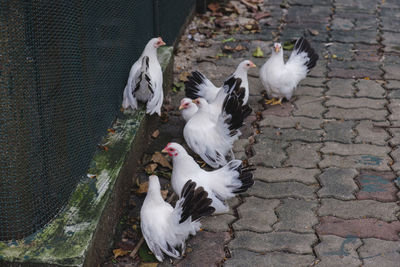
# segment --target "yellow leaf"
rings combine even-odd
[[[364,80],[370,80],[370,78],[369,77],[365,77]]]
[[[158,165],[154,163],[150,164],[145,167],[145,170],[147,174],[151,174],[154,173],[154,172]]]
[[[115,249],[113,250],[114,258],[114,259],[120,256],[124,256],[128,254],[129,254],[130,251],[124,250],[120,248],[119,249]]]
[[[151,159],[154,163],[157,163],[164,167],[166,167],[172,170],[172,166],[171,165],[168,161],[161,153],[157,151],[157,152],[154,153]]]
[[[148,182],[143,182],[145,183],[141,183],[139,186],[139,189],[135,192],[139,194],[146,193],[148,190]]]
[[[183,71],[185,72],[181,72],[179,76],[180,81],[184,81],[182,82],[188,81],[188,78],[187,78],[190,74],[191,73],[187,72]]]
[[[140,267],[157,267],[158,265],[159,264],[155,262],[153,263],[142,262],[139,266]]]
[[[333,59],[336,59],[337,57],[336,53],[335,55],[334,53],[332,56]]]
[[[260,47],[257,47],[255,51],[254,51],[252,55],[254,56],[252,57],[264,57],[264,54]]]

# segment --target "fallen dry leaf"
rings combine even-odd
[[[240,2],[244,4],[245,6],[246,4],[246,7],[250,9],[254,12],[255,12],[259,9],[258,8],[257,4],[251,3],[251,1],[247,0],[240,0]]]
[[[148,184],[149,186],[148,182],[144,182],[139,185],[139,189],[135,191],[137,192],[135,193],[141,194],[146,193],[148,190]]]
[[[114,249],[113,252],[114,255],[114,259],[120,256],[124,256],[128,254],[129,254],[130,251],[124,250],[120,248],[116,249]]]
[[[151,161],[152,161],[159,164],[164,167],[166,167],[172,170],[172,166],[171,165],[168,161],[161,153],[157,151],[157,152],[154,153],[151,159]]]
[[[219,3],[211,3],[207,5],[208,9],[209,9],[213,12],[216,12],[220,7]]]
[[[226,45],[225,45],[222,50],[224,51],[222,52],[231,52],[235,49],[231,47],[232,46]]]
[[[115,130],[111,128],[106,130],[110,133],[115,133]]]
[[[238,44],[235,48],[236,51],[238,51],[246,50],[246,47],[243,46],[239,44],[239,46]]]
[[[181,72],[179,76],[180,81],[184,81],[182,82],[188,81],[188,78],[186,77],[190,76],[190,73],[188,72],[183,71],[185,72]]]
[[[145,168],[145,170],[147,174],[151,174],[154,173],[154,172],[158,165],[155,163],[154,163],[147,165]]]
[[[149,262],[151,263],[147,262],[144,262],[140,263],[139,267],[157,267],[158,265],[158,263],[156,262]]]
[[[259,12],[255,13],[253,17],[255,18],[253,19],[259,20],[264,18],[269,17],[271,16],[270,12]]]
[[[159,136],[160,132],[158,129],[154,131],[151,136],[153,137],[151,138],[157,138]]]
[[[319,34],[320,33],[316,30],[310,29],[307,30],[309,31],[311,35],[315,36]]]

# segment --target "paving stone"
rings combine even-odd
[[[385,72],[384,77],[386,79],[390,79],[397,80],[399,79],[400,67],[398,64],[388,64],[388,63],[384,65],[383,68]]]
[[[397,147],[397,148],[393,150],[390,154],[392,157],[394,161],[394,164],[392,165],[392,169],[396,171],[399,171],[400,169],[400,147]]]
[[[344,43],[330,42],[331,44],[328,48],[330,55],[335,55],[337,56],[336,60],[337,59],[343,60],[350,61],[354,58],[354,44],[348,43]],[[331,56],[331,61],[334,60]]]
[[[355,48],[357,49],[354,58],[355,61],[364,61],[378,62],[380,61],[379,48],[380,48],[379,45],[369,45],[357,43]]]
[[[259,167],[253,172],[255,179],[267,182],[288,182],[292,181],[299,182],[309,185],[317,183],[316,175],[320,173],[320,169],[307,169],[295,167],[275,168],[270,168]]]
[[[324,84],[325,80],[325,78],[317,78],[307,77],[307,78],[301,81],[299,85],[300,86],[306,86],[304,85],[315,87],[320,87]]]
[[[351,143],[354,136],[355,136],[355,132],[353,130],[355,123],[352,121],[329,121],[324,123],[324,128],[326,132],[324,136],[324,141],[332,141],[344,143]]]
[[[356,195],[357,199],[369,199],[376,200],[384,202],[393,202],[397,201],[397,196],[398,190],[393,181],[396,177],[393,172],[378,172],[371,170],[361,170],[360,175],[356,179],[360,187],[359,191]]]
[[[386,141],[389,139],[389,135],[387,133],[384,128],[378,127],[374,127],[374,123],[372,121],[368,120],[362,120],[364,121],[360,121],[356,128],[357,134],[357,136],[355,140],[357,143],[369,143],[377,145],[386,145],[387,143]]]
[[[332,68],[328,73],[328,77],[333,78],[357,79],[369,77],[367,78],[375,80],[381,79],[381,77],[383,73],[380,69],[361,69],[363,68],[357,69],[352,69],[336,68]],[[365,62],[368,63],[370,62]]]
[[[332,19],[332,24],[331,29],[334,30],[349,30],[353,29],[355,25],[354,26],[353,20],[349,19],[340,18],[336,18],[335,15],[333,21]]]
[[[229,249],[244,249],[256,252],[283,251],[287,251],[291,253],[299,253],[303,254],[308,253],[312,254],[312,244],[317,241],[317,237],[313,234],[301,234],[289,232],[280,232],[262,233],[258,233],[246,231],[237,231],[235,234],[235,238],[228,245]]]
[[[377,39],[377,33],[378,32],[374,31],[354,30],[350,32],[346,31],[339,30],[331,31],[331,35],[332,41],[351,43],[355,43],[359,42],[369,44],[376,44],[377,42],[376,37]]]
[[[256,137],[257,143],[253,145],[253,147],[256,153],[251,159],[252,163],[259,166],[270,167],[281,167],[282,163],[286,158],[286,154],[284,150],[289,144],[275,140],[275,141],[269,139],[262,134],[261,134]]]
[[[279,218],[279,222],[274,225],[274,229],[280,231],[293,231],[303,233],[314,233],[313,226],[318,223],[318,219],[316,214],[313,210],[318,206],[318,202],[314,201],[301,200],[293,199],[284,199],[283,202],[276,210]]]
[[[390,32],[384,32],[383,35],[384,40],[381,42],[385,45],[384,50],[386,52],[391,52],[400,53],[400,48],[399,43],[398,41],[400,37],[400,33]]]
[[[316,266],[320,267],[324,266],[328,267],[329,266],[333,267],[340,266],[361,266],[362,263],[357,254],[357,249],[364,243],[358,238],[351,236],[344,238],[339,237],[332,235],[321,235],[320,238],[321,242],[315,247],[316,256],[321,260]]]
[[[216,215],[210,216],[201,221],[202,225],[202,228],[208,231],[213,232],[227,232],[230,230],[229,226],[232,222],[236,220],[236,217],[230,214],[220,214]]]
[[[333,142],[326,142],[321,150],[322,153],[328,154],[330,153],[338,155],[345,155],[343,156],[352,155],[365,155],[384,156],[388,154],[391,150],[389,147],[379,146],[367,144],[344,144]]]
[[[254,185],[247,191],[247,194],[267,199],[291,197],[302,199],[315,199],[314,191],[315,192],[319,186],[313,185],[308,186],[298,182],[289,182],[267,183],[261,182],[256,180]]]
[[[392,137],[389,141],[390,145],[395,146],[399,145],[400,143],[400,128],[389,128],[389,131],[392,136]]]
[[[259,126],[262,127],[270,126],[278,128],[301,128],[317,130],[317,129],[321,129],[320,125],[322,124],[322,119],[315,119],[304,117],[292,117],[294,116],[287,117],[283,117],[272,115],[267,115],[262,117],[264,118],[259,122]]]
[[[353,179],[359,173],[354,169],[332,168],[327,168],[323,172],[319,177],[322,187],[317,193],[319,197],[334,197],[340,199],[346,200],[355,199],[354,192],[358,189],[357,185]]]
[[[293,113],[296,116],[307,116],[313,118],[321,118],[322,114],[325,110],[325,108],[322,104],[323,99],[319,97],[318,97],[305,96],[300,98],[295,101],[295,105],[296,107]]]
[[[267,127],[262,129],[262,134],[267,138],[273,140],[278,140],[284,142],[294,141],[315,142],[320,142],[322,139],[322,135],[324,132],[323,130],[319,130],[297,129],[290,128],[286,129],[279,129]]]
[[[389,116],[389,120],[391,121],[395,121],[400,120],[400,99],[391,99],[389,104],[388,107],[391,113]]]
[[[353,219],[367,217],[377,218],[382,220],[389,221],[397,220],[396,215],[400,208],[396,203],[384,203],[372,200],[354,200],[346,201],[334,199],[321,199],[321,206],[318,211],[319,215],[324,216],[334,216],[339,217],[345,219]]]
[[[364,120],[383,121],[385,120],[387,115],[387,111],[385,110],[375,110],[367,108],[349,109],[331,107],[325,115],[326,118],[331,119],[357,120]]]
[[[317,77],[321,78],[325,77],[325,73],[327,72],[327,64],[326,60],[321,59],[321,56],[320,58],[317,62],[316,66],[312,69],[311,70],[308,74],[309,77]],[[296,95],[300,95],[300,88],[297,88],[295,92]],[[318,90],[321,88],[317,88]]]
[[[379,68],[381,64],[381,62],[367,62],[350,60],[333,60],[328,63],[328,67],[332,70],[342,70],[352,72],[360,73],[362,78],[366,77],[366,74],[361,74],[366,71],[382,72]]]
[[[369,238],[367,239],[363,239],[363,246],[359,249],[359,253],[363,262],[363,266],[368,267],[373,267],[377,266],[382,267],[394,267],[399,265],[400,261],[400,251],[399,253],[400,241],[389,241],[381,240],[373,238]]]
[[[199,262],[203,266],[214,266],[221,261],[225,257],[224,244],[230,240],[230,236],[228,232],[213,233],[205,231],[197,232],[195,237],[190,239],[187,243],[187,248],[192,249],[187,254],[185,258],[174,265],[179,267],[188,266],[198,266]]]
[[[378,98],[384,98],[385,92],[384,88],[382,88],[381,84],[373,80],[368,80],[362,79],[357,82],[356,86],[358,89],[357,94],[356,92],[357,97],[361,97]]]
[[[272,231],[271,225],[275,223],[277,220],[274,210],[281,202],[278,200],[271,200],[261,199],[253,196],[249,196],[251,197],[244,198],[244,203],[239,206],[237,210],[239,215],[239,219],[233,225],[234,230],[249,230],[257,232],[267,232]]]
[[[388,98],[392,99],[396,99],[400,98],[400,90],[390,90],[389,95],[388,93]]]
[[[267,109],[261,112],[263,117],[270,115],[274,115],[277,116],[286,117],[290,116],[294,108],[294,105],[290,102],[285,102],[281,105],[273,105],[275,106],[268,105]]]
[[[316,87],[304,86],[300,86],[296,89],[295,93],[295,97],[306,96],[313,96],[318,97],[322,96],[326,88],[322,87]]]
[[[380,171],[387,171],[391,170],[388,164],[392,161],[389,156],[381,157],[370,155],[343,156],[331,155],[323,155],[322,157],[323,159],[318,164],[320,168],[334,167],[345,168],[349,168],[372,169]]]
[[[356,81],[352,79],[343,79],[333,78],[328,81],[327,85],[329,89],[326,93],[326,95],[340,96],[344,97],[345,96],[353,96],[355,89],[353,85]]]
[[[323,144],[317,143],[309,143],[295,142],[291,142],[291,146],[286,149],[288,155],[288,159],[286,160],[285,165],[290,166],[306,168],[313,168],[317,167],[317,164],[320,160],[320,156],[318,152],[321,148]]]
[[[363,238],[376,238],[386,240],[390,240],[395,241],[400,240],[400,236],[398,234],[400,231],[400,221],[395,221],[390,223],[373,218],[357,219],[353,219],[347,220],[330,216],[320,218],[320,224],[316,226],[316,232],[320,235],[334,235],[342,237],[346,237],[351,236]]]
[[[296,263],[296,266],[301,267],[306,267],[311,265],[315,258],[311,255],[291,254],[283,252],[256,253],[247,250],[239,249],[234,249],[230,252],[232,257],[225,262],[224,266],[228,267],[241,266],[272,266],[289,267],[293,267],[293,263]]]
[[[400,81],[398,80],[388,80],[385,86],[387,87],[385,88],[392,89],[400,89]]]
[[[245,151],[245,148],[247,144],[248,146],[249,142],[247,138],[245,139],[239,139],[236,141],[235,142],[233,146],[233,151],[236,152],[240,152]]]
[[[326,106],[330,106],[346,108],[360,108],[365,107],[363,108],[378,109],[383,109],[385,108],[386,100],[384,99],[380,99],[358,98],[344,98],[332,96],[328,98],[328,99],[325,103]]]

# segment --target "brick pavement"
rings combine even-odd
[[[262,24],[261,33],[251,35],[239,34],[235,36],[236,42],[245,45],[250,50],[217,60],[211,60],[207,57],[219,49],[221,41],[230,35],[218,36],[210,41],[212,46],[208,48],[192,47],[190,65],[192,69],[198,69],[218,84],[229,74],[241,60],[250,58],[260,67],[265,59],[252,58],[251,53],[259,45],[268,57],[273,38],[284,41],[304,35],[321,56],[317,66],[301,84],[291,102],[286,102],[281,106],[265,106],[260,104],[263,89],[258,79],[258,69],[249,73],[251,95],[250,103],[258,115],[250,118],[247,123],[255,125],[254,133],[247,131],[235,147],[235,151],[239,158],[246,158],[258,168],[255,173],[256,184],[245,194],[231,201],[231,212],[214,216],[204,221],[205,230],[189,241],[189,247],[196,247],[181,261],[176,263],[180,266],[205,266],[217,262],[229,266],[400,266],[400,256],[399,188],[400,154],[400,2],[393,0],[290,0],[283,2],[278,0],[266,1],[263,7],[273,15],[268,20],[269,25]],[[318,31],[318,35],[313,36],[310,30]],[[179,64],[182,53],[178,53],[177,60]]]

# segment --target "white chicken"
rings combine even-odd
[[[234,142],[241,134],[239,129],[243,124],[244,119],[252,112],[251,108],[247,105],[243,106],[240,100],[243,96],[244,92],[238,94],[232,93],[227,95],[222,106],[222,111],[212,111],[212,107],[203,97],[192,101],[197,105],[198,110],[187,122],[183,131],[184,138],[189,147],[196,153],[209,165],[214,168],[218,168],[220,166],[224,166],[227,162],[226,157],[231,150]],[[239,83],[234,81],[229,91],[240,92]],[[232,79],[236,81],[241,79]]]
[[[290,100],[299,82],[306,77],[307,73],[315,66],[318,59],[318,56],[305,38],[301,37],[296,42],[290,57],[286,63],[284,61],[282,47],[280,43],[275,43],[274,48],[269,59],[266,62],[260,69],[260,78],[263,85],[270,99],[265,103],[274,105],[281,104],[283,98]],[[280,100],[275,100],[276,97]]]
[[[242,160],[233,160],[223,167],[213,171],[206,171],[202,169],[180,144],[171,142],[161,151],[168,154],[172,158],[173,166],[171,181],[172,186],[176,194],[180,196],[182,189],[189,179],[193,180],[199,186],[203,187],[208,193],[208,195],[212,200],[211,206],[215,208],[215,213],[220,213],[228,211],[229,207],[225,204],[225,200],[229,199],[235,196],[236,194],[244,192],[254,184],[253,178],[252,169],[247,167],[242,167]]]
[[[203,217],[211,215],[216,210],[210,206],[212,200],[208,197],[208,193],[201,187],[196,187],[196,183],[188,179],[186,183],[182,186],[180,193],[180,197],[174,208],[168,203],[163,200],[160,190],[160,184],[157,176],[153,175],[149,177],[149,186],[148,191],[140,212],[142,233],[150,249],[159,261],[163,261],[164,257],[163,253],[174,258],[180,258],[185,250],[185,241],[189,235],[195,235],[201,225],[199,221]]]
[[[185,82],[185,93],[187,98],[195,99],[200,97],[206,99],[210,103],[214,101],[222,87],[218,88],[208,79],[204,75],[198,71],[194,71],[191,76],[188,77],[188,81]],[[245,93],[243,101],[243,105],[247,104],[249,96],[249,87],[247,73],[250,68],[257,67],[254,63],[249,60],[243,60],[237,67],[234,73],[229,76],[225,81],[229,80],[231,78],[240,78],[241,82],[238,86],[245,88]]]
[[[131,68],[127,84],[124,90],[122,107],[126,109],[130,107],[134,110],[138,108],[138,101],[147,103],[146,112],[151,115],[157,113],[160,117],[161,113],[161,108],[163,101],[163,86],[162,88],[163,79],[162,70],[159,62],[157,58],[157,48],[161,46],[166,45],[160,37],[156,38],[152,38],[146,45],[142,54],[139,58],[133,65]]]

